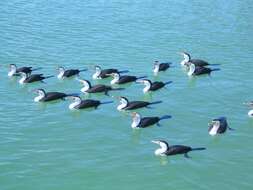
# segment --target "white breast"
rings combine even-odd
[[[60,72],[57,76],[58,79],[63,79],[64,72]]]
[[[24,84],[24,82],[26,78],[24,75],[19,81],[20,84]]]
[[[211,130],[210,129],[209,134],[213,136],[216,135],[219,128],[219,126],[213,126]]]
[[[8,74],[9,77],[13,76],[16,72],[16,71],[11,70]]]
[[[180,64],[183,66],[188,62],[185,60],[183,60],[183,62],[182,60]]]

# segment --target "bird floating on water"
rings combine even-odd
[[[130,101],[125,97],[121,96],[120,98],[119,96],[120,104],[119,106],[118,104],[117,110],[121,111],[122,110],[131,110],[135,109],[144,108],[142,107],[150,108],[150,104],[151,105],[162,103],[162,101],[151,102],[143,101]]]
[[[40,69],[42,68],[38,68],[32,69],[32,67],[21,67],[19,68],[15,65],[17,64],[12,64],[8,65],[10,66],[10,72],[9,70],[8,75],[9,77],[14,76],[18,76],[22,73],[21,72],[25,73],[29,75],[33,72],[31,71],[35,71]]]
[[[109,74],[116,73],[124,73],[129,72],[128,70],[124,71],[120,71],[117,69],[112,68],[110,69],[105,69],[101,70],[103,69],[99,66],[97,64],[95,67],[95,72],[92,76],[93,79],[101,79],[105,78],[110,77]]]
[[[65,68],[61,66],[59,67],[58,68],[59,74],[57,76],[58,79],[62,79],[71,77],[77,75],[79,75],[80,72],[87,71],[87,69],[81,69],[83,70],[75,69],[71,69],[65,70]]]
[[[144,94],[145,93],[153,91],[156,91],[162,88],[171,83],[172,83],[172,81],[164,82],[159,81],[151,82],[151,80],[147,79],[140,79],[135,82],[140,83],[141,83],[145,85],[144,89],[143,90]]]
[[[151,126],[155,124],[159,126],[160,126],[160,121],[165,119],[169,119],[172,117],[169,115],[165,115],[161,117],[144,117],[142,118],[140,114],[136,112],[133,112],[132,115],[132,122],[131,127],[134,128],[145,128]]]
[[[214,119],[210,122],[212,123],[207,124],[209,125],[209,129],[208,130],[209,134],[213,136],[219,134],[225,133],[227,129],[232,130],[233,130],[233,129],[229,127],[227,121],[226,117],[220,117],[215,119]]]
[[[169,146],[169,145],[166,141],[162,140],[154,140],[150,142],[160,145],[159,146],[161,147],[154,151],[155,155],[160,156],[168,156],[180,154],[185,154],[183,155],[187,158],[190,158],[188,154],[188,152],[193,151],[199,150],[203,150],[207,149],[202,147],[200,148],[193,148],[189,146],[181,145],[175,145]]]

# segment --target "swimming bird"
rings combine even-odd
[[[39,82],[37,81],[43,82],[43,80],[49,78],[54,77],[52,76],[48,76],[44,77],[43,74],[33,74],[29,75],[23,72],[20,72],[22,77],[21,78],[19,81],[20,84],[28,83]]]
[[[216,68],[214,69],[209,68],[200,66],[196,66],[190,62],[187,62],[189,63],[185,64],[189,66],[189,70],[187,74],[188,76],[197,75],[201,75],[206,74],[210,75],[212,71],[216,71],[220,70]]]
[[[132,122],[131,127],[134,128],[145,128],[152,125],[157,124],[159,126],[160,126],[159,122],[164,119],[169,119],[172,117],[168,115],[165,115],[161,117],[143,117],[142,119],[141,115],[136,112],[133,112],[132,115]]]
[[[184,59],[181,63],[181,65],[185,65],[189,62],[193,63],[195,66],[203,66],[201,67],[205,66],[210,65],[209,63],[203,60],[199,59],[191,59],[191,57],[189,53],[185,52],[181,52],[180,54],[183,55]]]
[[[58,67],[59,74],[57,75],[58,79],[62,79],[71,77],[77,75],[79,75],[80,72],[87,71],[87,69],[81,69],[83,70],[75,69],[71,69],[65,70],[64,67],[60,66],[61,67]]]
[[[179,145],[175,145],[169,146],[169,145],[166,141],[162,140],[154,140],[150,142],[160,145],[160,148],[154,151],[155,155],[160,156],[168,156],[180,154],[185,154],[183,155],[187,158],[191,158],[188,156],[188,152],[198,150],[203,150],[207,149],[202,147],[200,148],[193,148],[189,146]]]
[[[120,105],[118,105],[117,110],[121,111],[122,110],[131,110],[145,107],[149,108],[150,104],[151,105],[162,103],[162,101],[153,102],[141,101],[130,101],[125,97],[121,96],[120,98],[119,96],[120,101]]]
[[[112,76],[113,78],[113,80],[111,80],[111,84],[124,84],[132,82],[134,82],[139,79],[146,78],[146,76],[139,77],[128,75],[124,75],[122,76],[118,73],[111,73],[113,74],[108,74],[108,76]]]
[[[45,102],[57,100],[61,99],[64,100],[67,96],[71,96],[75,94],[68,94],[60,92],[47,92],[43,89],[36,89],[33,91],[39,95],[33,99],[35,100],[33,101],[38,102]]]
[[[82,83],[84,87],[81,90],[81,92],[86,93],[102,93],[102,92],[106,94],[104,95],[108,95],[109,90],[110,91],[117,90],[122,90],[125,88],[114,88],[110,86],[101,84],[99,84],[92,86],[90,82],[91,81],[81,79],[77,79],[78,81]]]
[[[140,83],[141,83],[145,85],[144,89],[143,90],[144,93],[152,91],[156,91],[171,83],[172,83],[172,81],[164,82],[158,81],[152,82],[148,79],[140,79],[135,82]]]
[[[31,74],[31,72],[37,70],[42,69],[40,68],[32,69],[32,67],[21,67],[19,68],[15,65],[17,64],[10,64],[10,71],[8,72],[8,76],[19,76],[21,72],[28,74]]]
[[[209,134],[213,136],[217,134],[221,134],[226,132],[227,129],[232,130],[233,130],[233,129],[229,127],[227,121],[226,117],[221,117],[214,119],[210,122],[212,123],[207,124],[209,125],[209,129],[208,130]]]
[[[103,102],[97,100],[89,99],[83,100],[78,96],[70,96],[69,98],[74,101],[74,102],[69,105],[69,109],[83,109],[90,108],[94,107],[96,110],[99,105],[113,103],[113,101]]]
[[[156,74],[161,71],[165,71],[169,68],[170,68],[171,63],[159,63],[159,61],[155,61],[154,64],[153,72]]]
[[[96,67],[95,65],[95,72],[92,77],[94,79],[101,79],[109,77],[108,73],[109,74],[116,73],[125,73],[129,71],[125,70],[127,71],[120,71],[117,69],[112,69],[114,68],[108,69],[103,69],[103,71],[101,67],[97,65]]]

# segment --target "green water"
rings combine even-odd
[[[63,1],[2,0],[0,4],[0,26],[1,46],[0,51],[1,73],[0,92],[0,190],[45,190],[84,189],[88,190],[111,189],[158,189],[162,190],[173,189],[214,189],[247,190],[252,189],[253,155],[252,142],[253,120],[247,117],[248,108],[241,103],[252,99],[252,87],[253,13],[253,2],[249,0],[179,1],[175,0],[161,1],[142,0],[132,1],[101,0],[97,1]],[[161,121],[162,127],[153,127],[136,131],[131,128],[131,117],[116,110],[117,102],[102,106],[96,110],[73,112],[68,109],[69,101],[43,104],[33,102],[34,95],[31,91],[35,88],[44,88],[48,91],[79,92],[81,85],[75,80],[60,81],[55,78],[48,79],[46,84],[19,85],[17,79],[8,79],[6,66],[11,63],[44,68],[39,71],[47,75],[56,74],[56,67],[60,65],[70,68],[86,68],[97,63],[105,68],[115,67],[124,70],[129,69],[131,74],[140,76],[147,75],[151,80],[174,81],[167,88],[148,96],[144,96],[140,85],[133,84],[126,87],[125,91],[115,92],[111,95],[123,95],[132,100],[148,100],[153,101],[162,100],[164,104],[156,105],[154,109],[143,109],[139,112],[144,116],[171,114],[173,119]],[[178,63],[182,60],[177,51],[187,50],[195,57],[201,58],[220,65],[221,70],[214,73],[209,77],[189,78]],[[182,144],[197,147],[206,147],[207,151],[191,152],[191,160],[180,156],[160,158],[153,155],[157,146],[149,141],[155,139],[165,139],[171,144]],[[207,124],[213,117],[226,116],[230,125],[236,131],[229,131],[224,135],[212,137],[207,133]],[[155,78],[152,73],[152,63],[156,60],[173,62],[174,67]],[[111,99],[103,95],[93,95],[89,97],[106,101]],[[91,79],[92,71],[81,73],[82,78]],[[109,80],[97,81],[108,85]]]

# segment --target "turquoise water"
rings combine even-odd
[[[88,1],[10,0],[2,0],[0,4],[0,33],[1,39],[0,58],[1,62],[0,109],[0,190],[29,189],[47,190],[88,189],[94,190],[103,189],[203,189],[252,189],[253,155],[252,142],[253,120],[247,117],[248,108],[241,103],[252,99],[252,77],[253,23],[252,0],[179,1],[175,0],[165,1],[122,1],[110,0]],[[56,68],[60,65],[70,68],[89,68],[97,63],[105,68],[115,67],[123,70],[128,69],[136,76],[148,75],[151,80],[174,81],[167,88],[149,96],[142,93],[141,86],[134,84],[127,86],[127,91],[113,92],[112,95],[123,95],[132,100],[148,100],[153,101],[162,100],[164,104],[156,105],[154,109],[143,109],[139,112],[145,116],[170,114],[174,118],[161,122],[162,127],[153,127],[141,130],[132,130],[130,116],[116,111],[117,101],[110,105],[103,105],[99,109],[73,112],[68,109],[69,101],[41,104],[33,102],[34,95],[31,91],[35,88],[44,88],[49,91],[79,92],[81,86],[76,80],[59,81],[55,78],[48,79],[46,84],[40,83],[22,86],[17,83],[17,79],[8,79],[7,74],[7,65],[13,63],[20,65],[43,66],[43,70],[38,71],[47,75],[56,74]],[[189,78],[179,64],[181,57],[176,52],[186,50],[196,57],[220,64],[221,71],[214,72],[211,77]],[[204,146],[208,150],[190,153],[191,159],[187,159],[182,156],[176,156],[168,158],[157,158],[153,153],[157,146],[150,141],[156,139],[165,139],[171,144],[183,144],[195,147]],[[226,116],[230,125],[236,131],[229,131],[224,135],[212,137],[207,132],[207,124],[213,117]],[[155,60],[174,62],[174,67],[156,77],[151,74],[152,65]],[[90,97],[106,101],[111,99],[103,95],[91,95]],[[92,71],[81,73],[82,78],[91,79]],[[91,82],[108,84],[109,80]]]

